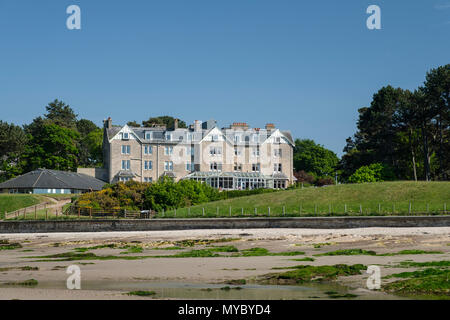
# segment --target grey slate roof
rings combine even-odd
[[[105,182],[90,176],[81,173],[61,171],[45,169],[38,169],[1,183],[0,184],[0,189],[20,189],[24,188],[29,189],[66,189],[89,190],[101,190],[105,183]]]

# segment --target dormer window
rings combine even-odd
[[[214,141],[218,141],[218,135],[212,135],[212,139],[213,143]]]
[[[123,141],[124,140],[128,140],[129,138],[129,133],[125,132],[124,132],[122,136]]]
[[[172,138],[171,134],[166,134],[165,137],[167,141],[171,141],[172,139]]]
[[[147,140],[151,140],[152,136],[152,132],[148,131],[146,131],[145,134],[145,139]]]
[[[234,136],[234,141],[235,143],[239,143],[240,141],[240,136]]]

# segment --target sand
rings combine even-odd
[[[316,265],[352,264],[381,265],[382,277],[405,269],[391,267],[401,261],[413,260],[418,262],[448,260],[450,255],[450,228],[446,227],[436,228],[375,228],[353,229],[275,229],[209,230],[130,232],[19,234],[1,234],[0,239],[21,243],[23,247],[19,249],[0,251],[0,285],[0,299],[150,299],[154,297],[139,297],[127,295],[127,286],[146,282],[220,284],[235,279],[247,279],[274,272],[272,268],[293,266],[301,264]],[[76,248],[112,243],[118,243],[144,246],[144,252],[136,254],[120,254],[124,249],[105,248],[89,251],[98,255],[135,256],[171,255],[181,251],[175,250],[152,250],[158,246],[173,246],[173,242],[188,239],[223,239],[234,237],[235,241],[214,243],[213,245],[234,245],[240,250],[255,247],[265,248],[272,252],[303,251],[305,255],[293,257],[288,256],[236,257],[193,258],[151,258],[135,260],[116,259],[112,260],[63,261],[38,262],[29,256],[41,256],[69,252]],[[433,254],[386,256],[328,256],[316,257],[314,262],[300,262],[293,259],[336,250],[354,248],[372,250],[378,253],[386,253],[413,249],[431,251],[441,251],[445,254]],[[77,264],[81,270],[82,290],[67,290],[66,285],[66,266]],[[347,286],[356,292],[367,292],[365,283],[368,275],[340,277],[338,282]],[[35,278],[40,284],[34,288],[3,285],[8,282],[18,282]],[[16,268],[25,266],[38,267],[39,270],[23,271]],[[203,244],[193,249],[205,248]],[[319,243],[326,244],[317,248]]]

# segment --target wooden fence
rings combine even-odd
[[[27,214],[32,214],[37,215],[37,211],[42,210],[46,210],[47,208],[51,203],[41,203],[39,204],[23,208],[10,212],[5,212],[5,215],[4,219],[15,218],[23,217],[25,218]]]

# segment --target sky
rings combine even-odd
[[[145,0],[116,1],[90,0],[0,0],[0,120],[22,125],[45,113],[45,106],[55,99],[62,100],[73,108],[80,118],[90,119],[100,126],[109,115],[115,125],[134,120],[140,122],[152,116],[170,115],[191,123],[195,120],[216,119],[221,127],[236,122],[246,122],[252,127],[262,127],[270,121],[283,130],[290,130],[294,138],[311,139],[341,155],[346,138],[355,134],[359,108],[370,105],[373,94],[386,84],[412,90],[423,84],[426,72],[433,68],[450,63],[450,1],[442,0],[336,1],[332,0],[303,1],[297,0]],[[65,24],[69,16],[65,11],[69,5],[78,5],[81,10],[81,30],[69,30]],[[369,30],[366,25],[368,5],[378,5],[381,10],[381,30]]]

